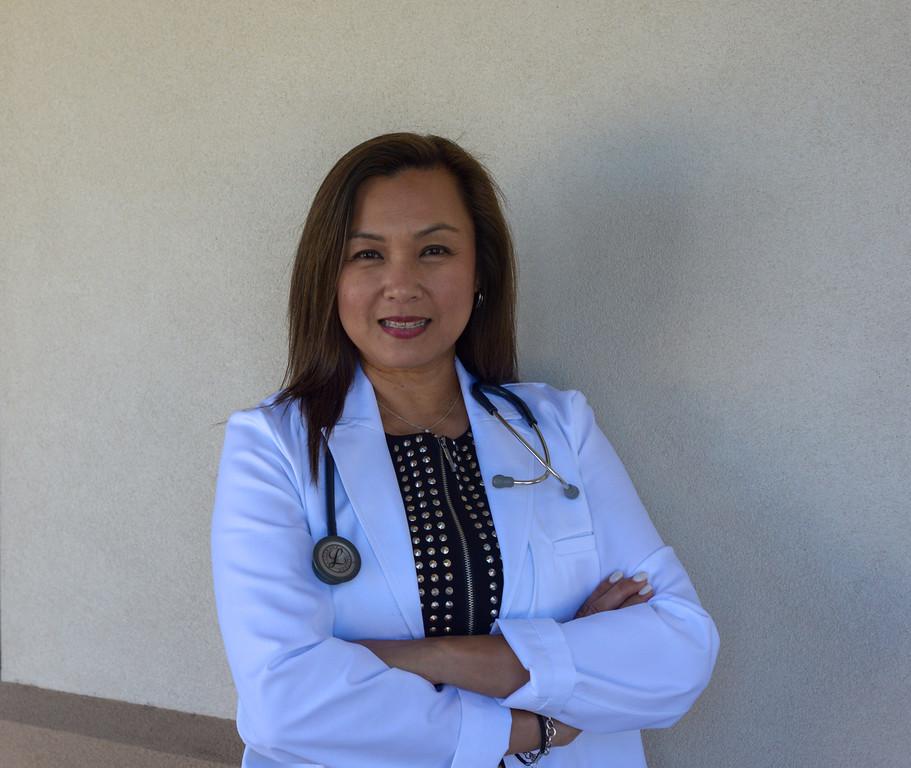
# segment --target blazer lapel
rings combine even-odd
[[[372,384],[358,363],[342,416],[328,437],[328,443],[349,500],[383,572],[413,638],[425,637],[413,557],[411,538],[403,503]],[[534,459],[496,418],[488,414],[472,396],[470,388],[474,378],[456,357],[455,364],[473,435],[478,461],[497,535],[503,564],[504,590],[499,615],[507,616],[527,550],[531,518],[532,486],[516,486],[512,488],[493,488],[493,474],[505,474],[521,479],[529,479],[537,466]],[[503,417],[534,446],[537,438],[511,404],[501,398],[490,397]]]
[[[390,455],[373,387],[359,363],[347,396],[342,416],[328,437],[329,446],[345,491],[413,638],[422,638],[424,633],[410,533],[394,467]]]
[[[533,486],[516,486],[509,488],[495,488],[491,480],[495,474],[509,475],[517,479],[529,479],[541,472],[534,469],[539,466],[534,458],[496,417],[490,415],[472,395],[470,387],[475,379],[456,357],[456,366],[468,414],[479,465],[500,548],[503,570],[503,594],[498,616],[506,617],[512,604],[526,557],[532,516]],[[516,409],[504,398],[488,395],[502,417],[534,447],[537,443],[536,434],[524,421]]]

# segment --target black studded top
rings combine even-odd
[[[474,449],[470,428],[458,438],[422,433],[386,436],[402,495],[412,539],[414,560],[426,636],[488,634],[494,619],[498,616],[502,594],[502,565],[497,539]]]

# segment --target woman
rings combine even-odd
[[[315,196],[301,239],[291,280],[289,358],[284,388],[228,419],[216,486],[211,545],[217,614],[238,696],[237,726],[244,743],[244,768],[285,765],[479,768],[537,762],[553,766],[645,766],[639,729],[671,726],[683,716],[707,684],[717,656],[718,634],[678,559],[655,530],[627,474],[581,392],[516,381],[515,269],[512,245],[493,182],[479,162],[446,138],[400,133],[376,137],[352,149],[335,164]],[[543,455],[537,436],[514,403],[491,394],[502,422],[471,394],[474,381],[506,386],[534,412],[555,473],[532,485],[492,479],[496,473],[520,480],[535,478],[542,467],[508,427]]]

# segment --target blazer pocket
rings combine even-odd
[[[559,621],[566,621],[572,619],[576,611],[599,582],[600,572],[600,564],[595,535],[592,531],[583,531],[551,541],[552,553],[548,566],[550,575],[542,579],[541,593],[546,592],[546,596],[542,595],[539,600],[540,615],[550,616]]]
[[[552,541],[555,555],[561,555],[570,554],[595,549],[596,545],[594,532],[591,531]]]

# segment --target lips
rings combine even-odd
[[[415,316],[393,316],[379,320],[378,323],[385,334],[400,340],[406,340],[418,338],[425,333],[432,319]]]
[[[416,316],[394,316],[381,319],[378,321],[383,327],[404,329],[419,328],[426,326],[431,320],[427,318]]]

